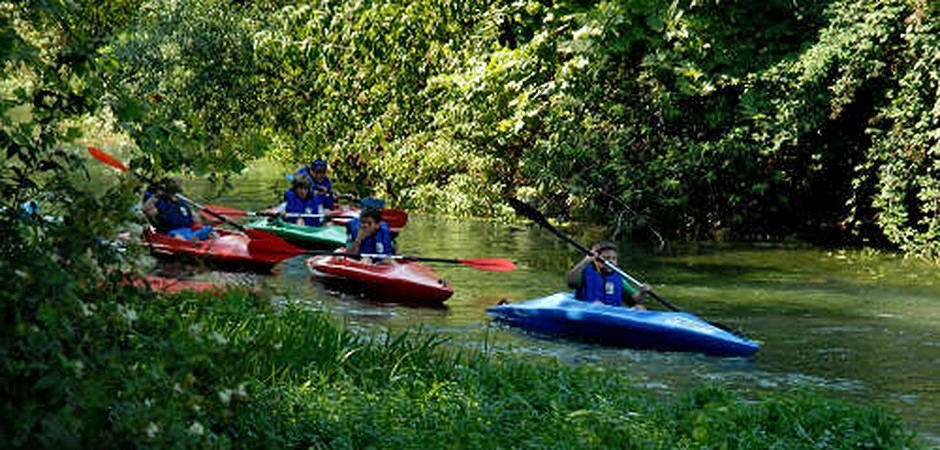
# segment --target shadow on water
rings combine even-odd
[[[636,385],[669,395],[676,390],[707,382],[718,383],[747,395],[767,390],[813,389],[831,397],[882,404],[899,413],[931,442],[940,443],[940,293],[940,270],[911,260],[864,251],[836,251],[792,244],[697,244],[672,246],[659,253],[647,244],[621,243],[621,263],[627,271],[654,286],[661,296],[703,319],[739,328],[763,346],[758,354],[750,359],[619,349],[545,338],[491,324],[484,311],[504,299],[517,302],[565,290],[564,274],[582,256],[548,233],[533,226],[425,217],[412,214],[397,243],[403,253],[446,258],[503,257],[517,262],[516,272],[489,273],[443,263],[432,267],[454,286],[455,294],[440,310],[369,301],[331,288],[311,278],[302,256],[283,262],[269,275],[201,271],[192,277],[262,288],[277,303],[292,303],[327,312],[355,328],[393,330],[422,327],[453,336],[452,343],[491,351],[504,351],[535,358],[547,357],[571,364],[593,364],[635,380]],[[287,188],[283,168],[267,165],[236,180],[236,189],[211,201],[247,209],[263,209],[277,202],[276,188]],[[576,239],[587,243],[600,237],[593,229],[582,233],[568,229]],[[187,187],[195,196],[214,191],[192,179]]]

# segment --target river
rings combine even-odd
[[[653,285],[661,296],[703,318],[739,329],[762,346],[752,359],[707,357],[702,355],[616,349],[534,337],[489,323],[484,310],[504,298],[517,302],[564,290],[564,273],[581,255],[546,231],[524,223],[508,225],[486,221],[446,219],[412,214],[397,243],[403,253],[452,258],[500,257],[515,260],[519,269],[509,273],[490,273],[459,266],[438,265],[434,268],[454,286],[455,294],[443,308],[419,308],[365,301],[327,290],[310,277],[301,256],[282,263],[272,275],[237,274],[197,270],[192,278],[257,285],[279,302],[295,302],[339,316],[351,326],[374,330],[395,330],[418,326],[451,335],[453,344],[482,347],[541,357],[553,357],[568,364],[593,364],[635,379],[637,385],[666,394],[702,383],[718,383],[748,396],[767,390],[806,390],[865,404],[877,403],[899,413],[931,446],[940,444],[940,270],[920,261],[867,250],[824,249],[795,243],[719,243],[671,244],[660,250],[646,244],[621,243],[621,262],[629,273]],[[274,204],[287,184],[283,168],[267,163],[256,165],[235,179],[234,186],[218,196],[211,185],[199,179],[186,180],[185,187],[193,197],[254,211]],[[601,237],[575,228],[566,230],[582,242]]]

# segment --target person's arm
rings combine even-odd
[[[193,222],[193,229],[198,229],[202,228],[203,224],[201,217],[200,211],[198,208],[194,211],[189,205],[185,206],[190,209],[190,214],[192,218]]]
[[[593,256],[585,256],[582,260],[577,263],[567,274],[567,283],[570,288],[576,289],[579,287],[582,273],[585,267],[589,264],[593,262]]]
[[[142,207],[142,211],[147,217],[152,219],[156,217],[159,213],[158,209],[156,205],[158,200],[157,195],[151,195],[143,205]]]
[[[357,231],[356,236],[352,238],[351,243],[347,244],[348,253],[358,253],[363,240],[367,238],[369,234],[360,226]]]
[[[639,288],[635,288],[627,281],[623,279],[623,303],[629,306],[644,309],[645,299],[646,294],[653,288],[646,284],[640,286]]]

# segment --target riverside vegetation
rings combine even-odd
[[[8,447],[284,446],[409,448],[424,446],[728,448],[807,447],[896,448],[915,445],[896,416],[877,407],[853,406],[806,395],[778,395],[744,400],[718,388],[704,388],[665,402],[632,389],[626,377],[492,353],[454,350],[430,333],[361,337],[309,310],[275,309],[253,293],[164,297],[119,282],[135,259],[102,241],[135,220],[128,212],[141,187],[128,178],[95,193],[76,188],[71,179],[87,170],[71,144],[85,133],[118,134],[135,149],[134,167],[153,173],[182,169],[212,175],[240,170],[250,159],[267,154],[299,161],[321,152],[340,162],[336,176],[404,205],[432,210],[446,204],[461,214],[508,215],[498,196],[513,191],[575,217],[611,213],[616,226],[664,229],[692,237],[754,229],[770,234],[839,223],[914,254],[937,255],[936,114],[927,114],[935,103],[935,9],[922,2],[769,2],[757,12],[743,3],[579,2],[404,2],[70,1],[30,2],[16,0],[0,3],[0,251],[3,418],[0,439]],[[33,198],[59,220],[38,223],[22,216],[18,205]],[[804,214],[805,200],[820,191],[829,193]]]
[[[328,320],[322,313],[291,307],[275,307],[252,292],[164,295],[118,283],[115,275],[102,281],[90,259],[64,265],[47,245],[3,239],[0,273],[8,285],[1,293],[4,316],[2,382],[4,397],[2,440],[10,448],[120,448],[128,446],[198,448],[553,448],[914,448],[915,442],[896,415],[880,408],[846,404],[807,394],[771,394],[744,399],[718,387],[703,387],[663,401],[632,385],[629,373],[560,365],[487,350],[456,350],[435,334],[416,331],[393,335],[357,334]]]

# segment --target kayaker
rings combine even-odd
[[[644,309],[645,296],[652,288],[647,285],[640,286],[637,290],[633,288],[624,277],[612,270],[604,264],[603,259],[617,265],[617,247],[613,242],[601,241],[592,246],[591,253],[575,265],[567,274],[567,284],[575,290],[575,297],[579,300],[591,302],[598,302],[613,306],[620,306],[624,304],[635,309]]]
[[[381,220],[381,209],[367,204],[361,211],[360,216],[349,221],[347,225],[347,253],[375,254],[390,255],[395,253],[390,231],[387,223]],[[363,258],[363,261],[370,262],[370,258]],[[391,260],[382,259],[381,261],[391,262]]]
[[[322,223],[322,217],[302,217],[294,219],[287,219],[286,214],[323,214],[323,202],[322,197],[312,194],[310,182],[306,178],[298,177],[292,183],[292,187],[285,192],[284,197],[284,203],[281,204],[278,210],[284,220],[289,221],[298,225],[314,226],[320,226]]]
[[[161,180],[156,187],[156,191],[147,200],[144,204],[142,210],[150,220],[157,232],[172,237],[183,240],[196,241],[209,239],[214,234],[211,226],[203,225],[198,215],[194,214],[186,203],[177,195],[181,193],[181,183],[180,178],[168,177]]]
[[[327,163],[321,159],[316,159],[311,164],[300,169],[295,174],[294,179],[307,179],[309,182],[314,195],[318,197],[325,208],[330,209],[334,208],[336,194],[332,189],[331,180],[326,176],[327,168]]]

